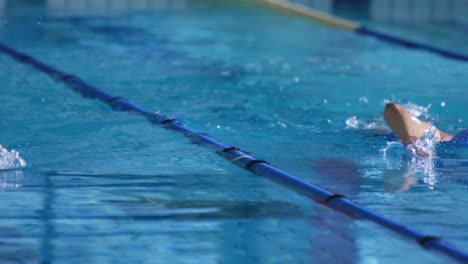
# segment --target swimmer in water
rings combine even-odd
[[[390,103],[385,106],[384,117],[389,126],[400,139],[403,145],[409,149],[412,153],[413,157],[432,158],[437,157],[434,149],[425,147],[424,144],[418,144],[418,140],[428,133],[433,136],[434,140],[444,147],[448,147],[452,146],[456,148],[461,147],[468,147],[468,128],[453,136],[440,130],[430,123],[422,121],[413,115],[406,109],[402,106],[394,103]],[[399,192],[406,191],[414,184],[418,182],[418,178],[414,176],[418,171],[426,174],[429,179],[434,177],[434,163],[427,163],[420,160],[411,159],[409,163],[405,160],[398,169],[388,169],[383,173],[387,183],[385,187],[387,189]],[[401,178],[403,174],[404,181],[402,184],[397,180]],[[434,185],[434,182],[429,182],[430,186]]]
[[[440,142],[453,140],[453,136],[450,135],[438,129],[431,124],[420,120],[416,117],[412,115],[409,111],[402,106],[397,104],[392,103],[388,103],[385,108],[384,117],[387,123],[393,131],[400,139],[402,141],[403,145],[407,146],[416,143],[421,137],[427,133],[433,128],[435,128],[435,140]]]

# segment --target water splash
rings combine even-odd
[[[379,135],[383,135],[390,134],[391,132],[390,128],[388,127],[382,118],[369,121],[361,120],[356,116],[352,116],[345,120],[346,125],[345,129],[354,129],[361,130],[372,133],[373,134]]]
[[[434,189],[437,183],[438,175],[435,164],[437,159],[436,152],[436,146],[439,138],[436,127],[432,127],[416,142],[406,147],[399,141],[389,141],[381,150],[387,169],[397,171],[400,176],[410,179],[422,179],[429,189]],[[366,131],[375,134],[390,134],[392,131],[386,124],[382,116],[377,116],[370,120],[361,119],[356,116],[351,116],[345,121],[346,125],[346,129],[354,129]],[[418,117],[422,116],[425,119],[435,119],[428,113],[432,105],[422,106],[410,102],[402,105],[414,116]],[[387,103],[390,101],[383,101]]]
[[[409,149],[413,155],[410,165],[415,171],[423,174],[423,182],[427,185],[429,189],[434,189],[437,182],[437,176],[435,168],[435,164],[436,152],[435,148],[438,141],[437,129],[433,127],[416,142],[408,146],[408,150]]]
[[[390,162],[392,160],[396,160],[400,161],[403,160],[403,156],[405,155],[406,150],[402,144],[400,142],[396,141],[388,141],[386,146],[384,147],[380,150],[383,154],[383,159],[387,161],[387,168],[392,169],[394,169],[394,166],[390,166],[394,163]],[[400,167],[399,165],[398,168]]]
[[[438,175],[436,171],[435,159],[433,158],[421,158],[413,157],[411,160],[410,165],[412,169],[413,167],[415,175],[417,173],[418,173],[422,174],[424,183],[426,184],[429,189],[434,189],[438,181]]]
[[[438,140],[437,131],[436,127],[431,127],[422,137],[418,139],[415,143],[408,145],[408,149],[412,153],[414,157],[430,158],[434,158],[436,157],[435,146]]]
[[[430,111],[428,110],[432,107],[432,103],[427,106],[426,107],[417,105],[413,103],[409,102],[403,105],[413,116],[418,117],[422,116],[427,119],[431,118],[431,117],[428,112]]]
[[[19,152],[13,149],[10,151],[5,148],[1,145],[0,146],[0,170],[9,169],[22,168],[26,166],[27,164],[23,158],[21,157]]]
[[[406,147],[405,148],[401,142],[391,141],[393,142],[387,142],[387,146],[381,149],[384,159],[387,163],[387,169],[392,170],[396,169],[401,171],[400,175],[405,175],[405,177],[413,177],[422,178],[423,181],[429,189],[434,189],[438,181],[438,174],[436,170],[436,155],[435,149],[437,142],[437,131],[435,127],[430,130],[416,142]]]
[[[346,128],[349,129],[353,128],[354,129],[358,129],[360,124],[360,122],[357,118],[356,116],[353,116],[349,118],[345,121],[346,125]]]

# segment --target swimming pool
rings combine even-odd
[[[387,138],[374,135],[381,127],[383,106],[387,100],[404,103],[452,134],[466,127],[466,108],[463,93],[467,80],[466,65],[422,52],[410,51],[349,33],[323,28],[305,21],[254,7],[232,3],[193,2],[190,7],[150,12],[138,12],[116,17],[58,17],[37,6],[19,5],[6,16],[0,32],[2,41],[105,89],[146,107],[176,116],[187,124],[225,142],[242,148],[306,180],[347,195],[357,202],[382,214],[429,233],[439,234],[461,248],[467,249],[468,230],[464,230],[466,181],[466,159],[462,156],[420,162],[402,157],[404,151],[398,146],[387,147]],[[0,173],[3,189],[1,202],[3,207],[0,257],[6,262],[25,262],[108,263],[224,262],[330,262],[387,263],[404,262],[439,263],[446,260],[366,222],[354,221],[264,179],[231,165],[212,152],[194,145],[184,138],[158,127],[152,127],[140,118],[123,113],[116,113],[97,101],[84,100],[64,86],[4,56],[0,56],[2,85],[0,142],[7,150],[17,149],[27,166],[17,171],[6,165]],[[438,35],[428,26],[422,37],[435,40]],[[405,191],[405,179],[419,179]],[[421,32],[408,28],[405,33]],[[458,41],[453,48],[463,48]],[[22,160],[14,159],[18,168]]]

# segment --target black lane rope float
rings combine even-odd
[[[29,65],[38,70],[63,83],[78,93],[85,97],[99,100],[109,105],[113,110],[129,112],[143,116],[151,123],[183,134],[196,143],[214,150],[226,159],[239,166],[256,174],[278,183],[331,208],[355,218],[366,219],[416,242],[426,249],[435,250],[461,262],[468,263],[468,253],[457,248],[438,237],[424,234],[414,229],[382,216],[367,209],[355,203],[341,194],[337,194],[307,182],[274,166],[263,160],[256,159],[247,152],[235,147],[227,145],[203,133],[193,130],[177,120],[158,113],[147,111],[123,98],[114,96],[105,92],[98,88],[87,83],[76,76],[63,72],[32,57],[0,43],[0,52],[8,55],[19,62]]]
[[[299,4],[289,2],[285,0],[255,0],[257,3],[265,5],[279,11],[295,15],[332,27],[343,30],[351,31],[361,35],[370,36],[386,42],[412,49],[421,50],[442,56],[451,59],[468,62],[468,55],[448,50],[406,39],[375,30],[355,22],[327,14]]]

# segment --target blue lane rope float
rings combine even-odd
[[[300,4],[292,3],[285,0],[253,0],[259,3],[279,11],[295,15],[332,27],[343,30],[351,31],[361,35],[373,37],[386,42],[404,47],[428,52],[459,61],[468,62],[468,55],[440,48],[410,40],[378,31],[352,21],[341,18],[318,11]]]
[[[464,263],[468,263],[468,253],[456,248],[440,238],[435,236],[426,235],[414,229],[379,215],[355,203],[341,194],[337,194],[307,182],[274,166],[263,160],[256,159],[248,153],[236,147],[227,145],[203,133],[194,130],[186,126],[177,120],[154,112],[149,112],[121,97],[112,96],[98,88],[87,83],[76,76],[63,72],[36,59],[0,43],[0,52],[8,55],[19,62],[29,65],[37,70],[46,74],[58,81],[63,83],[86,98],[97,99],[109,105],[113,110],[131,112],[145,117],[150,123],[182,133],[194,142],[198,144],[212,149],[229,161],[243,168],[280,184],[340,212],[355,218],[365,219],[378,224],[420,244],[423,248],[437,251]]]

